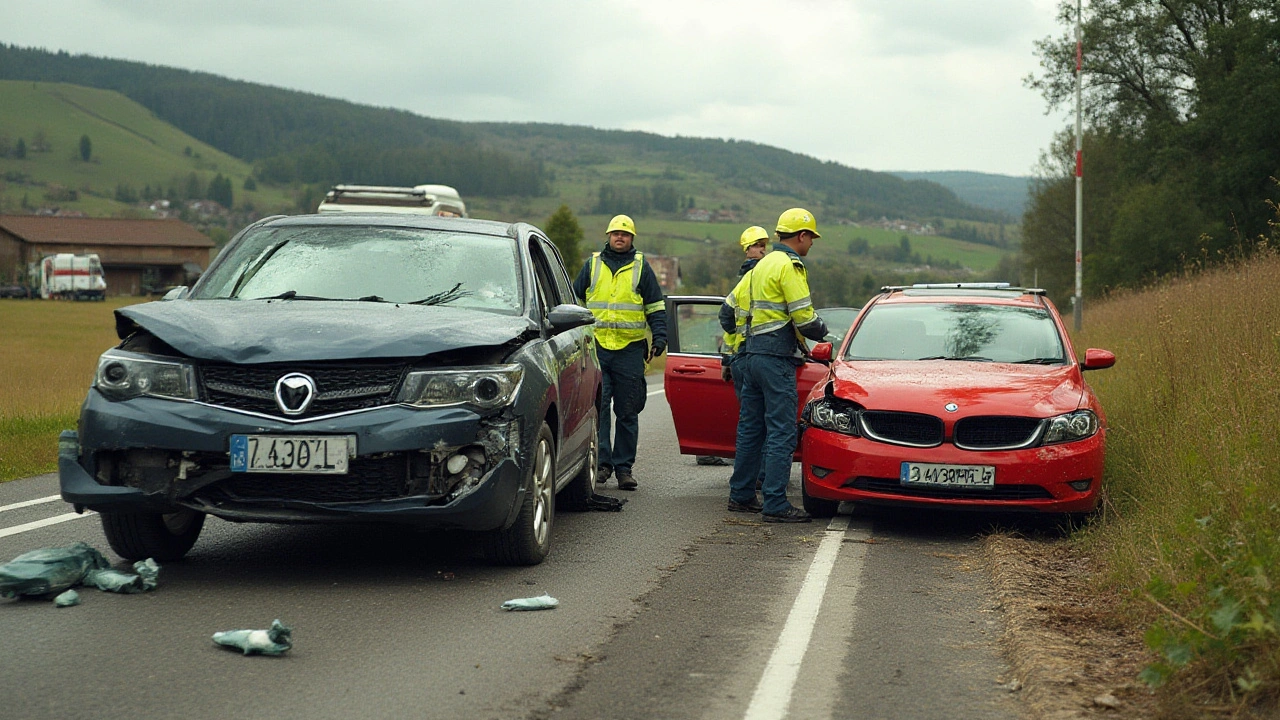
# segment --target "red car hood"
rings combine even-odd
[[[857,403],[868,409],[922,413],[952,420],[961,417],[980,415],[1000,415],[1048,417],[1076,410],[1080,405],[1085,386],[1076,365],[1051,366],[959,361],[861,361],[834,363],[835,384],[834,391],[837,396]],[[950,402],[959,406],[955,413],[948,413],[944,408]],[[822,392],[821,383],[815,391]]]

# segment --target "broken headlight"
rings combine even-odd
[[[1080,410],[1075,412],[1054,417],[1047,420],[1047,428],[1041,443],[1045,445],[1076,441],[1084,439],[1093,435],[1099,430],[1100,424],[1096,415],[1091,410]]]
[[[113,400],[123,400],[144,396],[191,400],[196,399],[196,385],[194,368],[186,363],[154,359],[134,353],[114,349],[106,352],[99,359],[94,385],[106,398]]]
[[[857,417],[857,408],[851,404],[834,398],[822,398],[810,404],[805,408],[804,417],[812,426],[856,437],[860,436]]]
[[[511,404],[518,390],[523,376],[523,367],[517,364],[480,366],[463,370],[435,370],[411,372],[407,375],[398,399],[402,402],[421,407],[438,407],[458,405],[469,405],[484,409],[492,409]]]

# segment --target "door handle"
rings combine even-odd
[[[682,365],[673,368],[673,372],[680,374],[702,374],[706,372],[706,368],[696,365]]]

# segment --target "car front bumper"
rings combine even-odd
[[[1002,511],[1027,511],[1053,513],[1088,512],[1096,508],[1102,475],[1105,446],[1105,431],[1078,442],[1008,451],[966,451],[949,444],[931,448],[915,448],[883,443],[809,427],[801,438],[804,491],[816,498],[877,504]],[[899,481],[902,462],[995,466],[995,487],[990,489],[928,488],[904,487]],[[1086,490],[1077,490],[1067,483],[1089,480]]]
[[[301,422],[289,422],[208,405],[144,397],[113,402],[91,389],[82,409],[78,435],[65,431],[59,445],[59,474],[63,499],[81,509],[121,512],[170,512],[184,506],[231,520],[251,522],[394,522],[441,529],[490,530],[511,525],[526,491],[523,485],[521,423],[509,417],[485,419],[465,408],[419,409],[395,405]],[[355,436],[357,451],[347,475],[232,473],[229,469],[230,437],[235,434]],[[469,492],[443,491],[429,478],[444,472],[442,459],[460,448],[483,448],[487,462]],[[145,472],[119,473],[120,464],[139,457],[147,459]],[[357,468],[377,466],[376,484],[361,476]]]

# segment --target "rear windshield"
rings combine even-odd
[[[523,307],[516,243],[511,238],[420,229],[348,226],[311,226],[260,229],[240,240],[195,288],[192,299],[259,299],[279,297],[301,300],[355,300],[427,304],[488,310],[504,314],[519,314]]]
[[[914,304],[880,305],[870,308],[846,349],[844,360],[955,360],[1047,364],[1065,364],[1064,347],[1053,319],[1047,309],[983,304]]]

